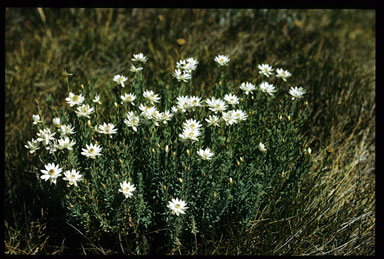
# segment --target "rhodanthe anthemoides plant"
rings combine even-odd
[[[310,168],[310,150],[304,138],[298,133],[307,117],[308,107],[305,97],[306,91],[301,87],[291,84],[291,73],[281,68],[276,69],[267,64],[259,64],[256,78],[246,80],[236,85],[225,80],[225,69],[230,66],[230,58],[224,55],[213,57],[221,72],[219,82],[212,82],[212,95],[193,96],[191,89],[193,85],[193,73],[200,62],[191,57],[177,62],[175,70],[169,72],[171,86],[163,89],[150,89],[143,76],[147,59],[142,53],[133,55],[129,75],[111,75],[111,96],[102,96],[94,91],[90,82],[86,87],[71,88],[67,76],[67,88],[66,107],[57,109],[51,97],[46,98],[53,115],[49,116],[42,114],[38,105],[38,113],[32,116],[31,122],[37,135],[24,145],[35,159],[37,188],[47,193],[47,197],[65,211],[65,220],[72,226],[89,237],[104,235],[126,240],[125,244],[138,253],[143,253],[153,246],[162,246],[169,251],[193,240],[208,238],[213,234],[224,233],[229,226],[234,231],[245,229],[254,219],[259,208],[266,205],[266,197],[273,195],[281,197],[281,202],[298,188],[301,178]],[[277,100],[277,93],[283,91],[287,93]],[[44,118],[51,118],[51,124]]]

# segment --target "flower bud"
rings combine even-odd
[[[171,155],[176,156],[176,152],[175,151],[171,153],[173,154]]]
[[[91,121],[89,119],[87,122],[88,127],[91,127]]]
[[[251,99],[254,100],[254,96],[252,94]]]
[[[216,196],[216,192],[214,192],[213,197],[216,198],[217,194]]]
[[[117,102],[115,102],[114,105],[115,108],[119,107],[118,106]]]
[[[167,189],[166,185],[163,186],[164,191],[168,190]]]
[[[238,166],[240,166],[240,162],[237,160],[236,159],[237,165]]]
[[[231,177],[229,179],[229,184],[232,185],[233,181]]]
[[[187,148],[186,152],[187,156],[190,156],[190,152]]]
[[[157,146],[160,150],[161,147],[160,144],[157,144]]]
[[[166,145],[165,150],[166,153],[168,153],[169,149],[168,145]]]
[[[53,123],[56,127],[60,127],[61,126],[60,121],[61,123],[60,118],[56,117],[55,119],[54,117],[52,121]]]
[[[245,162],[243,161],[245,160],[241,157],[239,158],[241,163]]]
[[[180,178],[178,179],[180,183],[183,183],[183,180]]]
[[[291,119],[291,116],[288,116],[288,121],[292,120]]]
[[[279,118],[280,122],[283,118],[282,115],[280,115]]]
[[[311,148],[308,147],[307,151],[310,156],[311,154],[312,150],[311,152]]]
[[[152,147],[152,152],[155,153],[155,149],[153,148]]]

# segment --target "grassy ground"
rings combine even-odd
[[[229,79],[237,83],[251,80],[257,73],[257,64],[264,63],[289,69],[298,84],[307,89],[311,115],[304,132],[312,146],[314,163],[300,190],[284,210],[276,209],[279,199],[271,198],[269,207],[261,208],[252,227],[242,236],[218,237],[192,251],[185,250],[184,254],[225,254],[318,255],[375,255],[375,31],[375,10],[278,10],[208,9],[31,9],[8,8],[6,12],[5,37],[6,60],[5,79],[6,108],[5,141],[5,184],[4,241],[6,254],[61,254],[66,253],[93,254],[111,254],[119,252],[79,234],[70,227],[55,220],[55,212],[45,208],[33,187],[34,179],[27,173],[30,169],[29,155],[23,144],[32,138],[31,117],[36,113],[35,102],[39,101],[42,108],[47,109],[44,105],[45,96],[50,93],[59,105],[64,105],[65,86],[63,70],[73,73],[72,84],[80,86],[90,80],[102,95],[106,92],[105,86],[116,74],[128,72],[132,54],[141,52],[149,58],[144,74],[155,90],[160,82],[169,82],[177,60],[194,57],[200,62],[194,78],[197,90],[208,89],[215,76],[213,58],[218,54],[228,55],[231,59]]]

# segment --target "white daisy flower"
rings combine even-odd
[[[296,98],[303,98],[303,95],[307,92],[301,87],[291,87],[289,91],[289,94],[293,96],[292,99],[293,101]]]
[[[190,108],[194,109],[194,108],[202,106],[201,105],[201,98],[200,98],[196,96],[191,96],[193,97],[189,97],[187,101],[187,107]]]
[[[137,127],[139,126],[140,122],[139,116],[136,115],[131,111],[127,113],[126,117],[127,117],[124,121],[124,122],[127,126],[132,128],[133,130],[137,132]]]
[[[221,66],[227,66],[229,61],[231,60],[226,56],[224,55],[217,55],[214,59],[214,61],[218,63]]]
[[[119,192],[122,192],[125,197],[128,198],[132,196],[133,196],[133,191],[137,190],[136,189],[136,187],[132,184],[129,182],[124,181],[123,183],[120,183],[120,187]]]
[[[33,123],[35,125],[42,122],[39,115],[32,115]]]
[[[259,71],[260,69],[259,73],[262,74],[263,74],[267,77],[270,77],[268,76],[272,75],[273,68],[270,65],[266,64],[260,64],[262,65],[258,65]]]
[[[186,62],[192,64],[193,65],[197,65],[199,62],[195,59],[192,57],[189,58],[188,59],[187,57]]]
[[[58,166],[60,165],[56,165],[53,163],[47,163],[49,164],[45,165],[45,170],[39,170],[44,174],[40,176],[40,178],[46,181],[49,180],[51,185],[53,183],[56,184],[57,179],[61,174],[62,170],[63,169]]]
[[[259,143],[259,147],[258,147],[261,152],[265,152],[268,150],[264,147],[266,146],[261,142]]]
[[[269,94],[269,95],[273,96],[273,94],[277,91],[276,89],[273,85],[266,82],[262,82],[259,86],[262,92]]]
[[[287,78],[291,76],[291,73],[289,71],[281,69],[282,68],[278,68],[276,71],[276,75],[277,73],[276,77],[282,78],[285,82],[287,79]]]
[[[58,148],[61,149],[65,149],[65,148],[69,150],[73,150],[73,146],[77,143],[74,141],[69,139],[69,137],[64,137],[66,138],[62,138],[58,140]]]
[[[238,123],[247,119],[247,117],[248,117],[246,113],[239,109],[235,110],[234,109],[232,116],[236,119],[237,123]]]
[[[226,125],[230,125],[238,123],[237,119],[236,118],[233,110],[229,110],[231,111],[225,112],[222,113],[222,118],[225,122]]]
[[[94,108],[89,106],[88,104],[84,104],[81,106],[77,107],[77,111],[75,111],[78,117],[83,117],[90,118],[90,113],[91,115],[94,111]]]
[[[80,93],[80,95],[76,95],[71,92],[70,92],[68,97],[65,99],[70,106],[70,107],[74,107],[73,106],[82,104],[85,99]]]
[[[187,70],[184,70],[183,72],[179,69],[175,69],[174,73],[171,75],[174,77],[180,82],[181,81],[188,82],[192,77],[191,73]]]
[[[176,63],[176,68],[189,71],[190,72],[195,70],[197,66],[198,62],[196,59],[192,58],[189,58],[185,60],[181,60]]]
[[[214,97],[210,98],[212,99],[208,99],[205,101],[208,106],[209,106],[209,110],[210,110],[216,113],[218,112],[222,112],[226,110],[227,109],[227,105],[226,104],[223,100],[219,99],[217,99]]]
[[[159,122],[162,121],[162,115],[154,106],[152,110],[151,108],[149,111],[149,116],[152,120],[152,122],[153,122],[155,126],[159,126]]]
[[[82,150],[81,154],[85,156],[90,158],[95,159],[97,155],[98,156],[102,154],[101,153],[102,147],[101,147],[97,144],[89,144],[91,145],[86,145],[86,148],[82,148]]]
[[[135,99],[136,101],[136,96],[134,94],[128,93],[130,94],[126,93],[125,94],[121,96],[121,99],[125,102],[132,103],[130,104],[135,105],[134,102]]]
[[[149,59],[146,57],[141,53],[138,54],[133,54],[133,58],[130,60],[135,61],[136,61],[144,63],[147,63],[145,62]]]
[[[218,123],[220,119],[215,115],[209,115],[209,117],[207,118],[205,118],[205,120],[208,124],[210,126],[215,126],[219,127],[219,124]]]
[[[255,85],[249,82],[243,82],[242,84],[241,82],[240,89],[244,91],[246,95],[247,95],[256,89]]]
[[[49,128],[45,128],[47,129],[40,130],[38,134],[37,132],[37,137],[38,135],[37,141],[42,142],[46,145],[48,145],[50,141],[56,139],[53,136],[57,133],[51,133],[51,132]]]
[[[170,210],[171,209],[172,214],[177,214],[175,215],[179,216],[179,214],[185,214],[185,210],[189,208],[185,206],[187,205],[187,203],[177,198],[176,199],[172,198],[171,202],[170,200],[167,206]]]
[[[176,100],[177,100],[177,102],[176,107],[182,111],[185,112],[190,106],[190,100],[188,96],[178,96]]]
[[[62,137],[63,136],[73,134],[75,133],[74,129],[71,124],[67,125],[61,125],[59,131]]]
[[[194,141],[197,141],[199,136],[201,135],[201,133],[198,129],[194,129],[189,127],[187,127],[183,129],[183,132],[178,136],[184,141],[190,140]]]
[[[101,104],[100,99],[100,95],[96,95],[92,101],[93,101],[94,103]]]
[[[198,151],[197,152],[200,157],[204,160],[211,160],[214,154],[211,150],[210,148],[206,148],[205,150],[201,149]]]
[[[181,108],[176,106],[172,106],[171,109],[171,110],[174,114],[177,113],[182,113],[186,112],[186,109]]]
[[[151,120],[155,119],[156,121],[156,118],[152,117],[156,114],[159,114],[156,107],[152,106],[146,106],[142,104],[140,104],[139,109],[142,111],[140,115],[143,117],[147,120]]]
[[[57,127],[61,127],[61,122],[60,118],[56,117],[57,118],[53,118],[52,123]]]
[[[46,147],[46,150],[50,151],[49,152],[49,154],[54,154],[52,153],[56,152],[59,147],[57,139],[53,139]]]
[[[224,99],[228,104],[233,105],[238,104],[239,102],[239,100],[237,96],[232,94],[231,92],[230,94],[226,94],[224,97]]]
[[[79,181],[82,179],[82,175],[74,169],[70,170],[68,170],[64,172],[64,175],[63,179],[67,181],[68,181],[69,185],[73,185],[78,186],[77,183]]]
[[[130,71],[134,73],[136,73],[144,69],[142,68],[144,67],[136,67],[132,64],[131,63]]]
[[[160,114],[159,121],[162,122],[164,123],[162,124],[167,124],[169,120],[170,121],[172,119],[173,115],[173,113],[172,113],[167,110],[168,111],[165,111],[161,113]]]
[[[113,79],[113,81],[117,83],[118,84],[120,84],[124,89],[125,85],[124,82],[128,80],[127,79],[125,76],[119,75],[115,75]]]
[[[108,123],[103,123],[103,125],[99,125],[97,129],[97,132],[100,133],[108,135],[116,134],[117,133],[117,129],[116,129],[114,124],[110,123],[106,124]]]
[[[189,119],[187,120],[183,123],[183,127],[186,128],[190,128],[194,130],[199,130],[201,127],[202,126],[200,122],[199,122],[194,119]]]
[[[148,99],[151,103],[152,104],[154,104],[154,102],[158,103],[160,101],[160,97],[151,90],[145,90],[143,94],[144,98]]]
[[[29,151],[32,155],[36,150],[40,149],[39,145],[39,141],[36,140],[32,138],[32,140],[31,141],[27,141],[27,145],[23,145],[28,149],[29,149]]]

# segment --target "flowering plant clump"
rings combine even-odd
[[[175,71],[168,71],[172,85],[159,90],[151,89],[145,83],[143,73],[148,58],[141,53],[133,56],[129,75],[111,75],[111,96],[100,96],[90,85],[72,90],[67,77],[67,89],[66,106],[58,110],[48,97],[53,117],[50,124],[38,106],[38,113],[32,116],[32,124],[36,132],[36,137],[26,141],[25,147],[33,157],[38,157],[40,162],[36,171],[37,187],[51,194],[53,199],[65,212],[67,222],[83,233],[88,233],[88,237],[111,236],[126,240],[134,239],[136,243],[126,242],[138,253],[143,253],[163,240],[163,246],[168,249],[188,243],[192,237],[208,238],[213,233],[225,232],[224,224],[233,229],[244,229],[256,218],[256,213],[268,195],[279,195],[283,201],[299,186],[301,176],[307,172],[310,165],[310,149],[300,135],[300,128],[307,117],[308,106],[305,97],[306,92],[302,87],[290,86],[291,74],[281,68],[274,70],[269,64],[259,64],[256,76],[237,84],[225,81],[225,70],[230,64],[230,57],[218,55],[212,59],[221,72],[220,81],[213,84],[213,94],[209,96],[192,95],[193,73],[200,62],[191,57],[177,62]],[[277,100],[279,91],[284,96]]]

